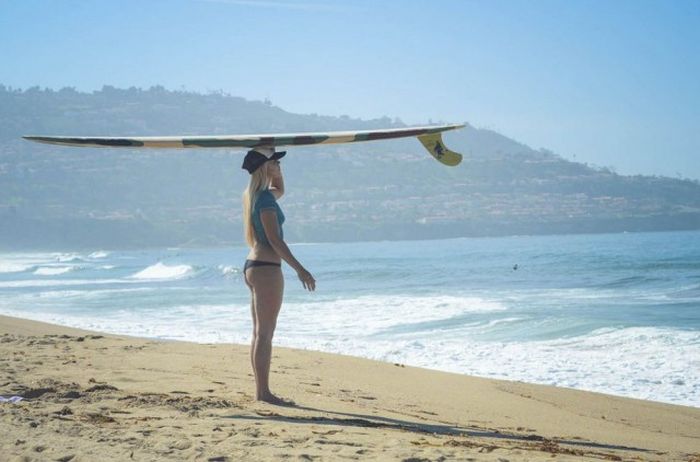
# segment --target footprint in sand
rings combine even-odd
[[[184,450],[190,448],[192,445],[191,441],[190,441],[186,439],[176,441],[172,442],[169,444],[169,448],[173,449]]]
[[[330,430],[325,432],[321,431],[313,431],[312,429],[312,433],[314,434],[327,436],[328,435],[333,435],[343,431],[342,429],[338,430]]]
[[[89,393],[103,391],[118,391],[118,388],[108,384],[97,384],[85,390],[86,393]]]
[[[48,393],[55,393],[57,389],[49,387],[50,388],[33,388],[26,391],[21,395],[26,399],[31,399],[40,397]]]
[[[69,415],[73,415],[73,411],[67,406],[64,406],[63,408],[59,410],[54,412],[54,414],[64,416]]]
[[[300,456],[299,454],[299,459],[303,461],[312,461],[320,458],[320,456],[314,456],[307,454],[301,454]]]
[[[95,425],[111,423],[115,423],[116,421],[115,419],[105,414],[92,412],[88,412],[82,416],[82,420]]]

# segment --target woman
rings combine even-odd
[[[246,241],[251,248],[244,266],[244,279],[251,292],[251,309],[254,327],[251,349],[251,360],[256,382],[256,400],[278,405],[293,404],[272,394],[269,387],[269,375],[272,345],[272,340],[283,298],[284,282],[281,266],[281,259],[285,260],[296,272],[304,287],[310,291],[315,290],[315,279],[295,258],[283,239],[282,225],[285,218],[276,201],[284,194],[284,184],[279,161],[287,152],[276,152],[271,148],[257,147],[247,153],[242,167],[251,174],[249,184],[243,195],[243,204],[244,230]]]

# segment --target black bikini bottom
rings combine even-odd
[[[244,273],[246,272],[248,268],[259,266],[272,266],[281,267],[281,263],[268,262],[264,261],[252,260],[246,260],[244,266]]]

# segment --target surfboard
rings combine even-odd
[[[271,147],[317,145],[360,142],[412,137],[417,137],[432,156],[445,165],[452,166],[458,165],[462,159],[462,155],[447,149],[442,140],[442,132],[461,128],[465,125],[452,124],[377,130],[343,131],[273,134],[241,135],[183,136],[110,137],[90,137],[44,136],[28,135],[22,137],[30,141],[66,146],[124,148],[155,148],[164,149],[207,148],[253,148],[262,146]]]

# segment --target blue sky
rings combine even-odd
[[[256,0],[0,0],[0,83],[23,88],[35,85],[56,88],[71,86],[83,90],[100,89],[105,83],[119,87],[162,85],[168,88],[202,91],[221,90],[250,99],[270,98],[274,104],[293,112],[372,118],[386,115],[413,124],[431,121],[463,122],[495,130],[536,148],[545,147],[569,159],[612,167],[622,174],[659,174],[700,179],[700,1],[546,0],[517,1],[419,0],[388,1]]]

